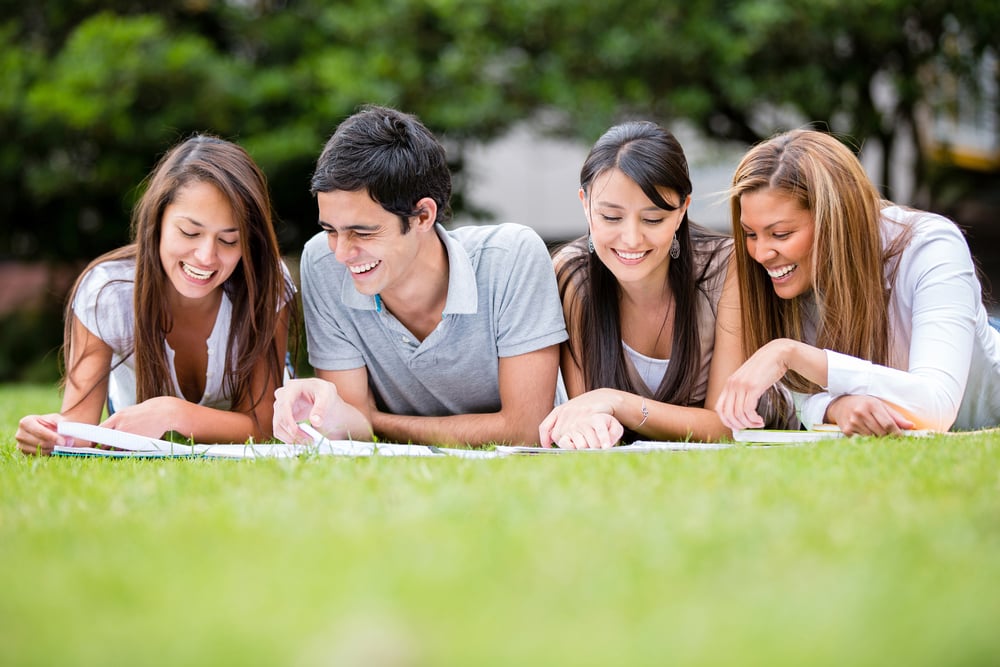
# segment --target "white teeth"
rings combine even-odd
[[[615,250],[616,254],[623,259],[628,260],[634,260],[639,259],[645,256],[646,252],[624,252]]]
[[[358,274],[366,272],[376,267],[381,261],[377,261],[366,264],[360,265],[355,265],[349,266],[349,270],[354,274]]]
[[[773,278],[780,278],[792,272],[797,268],[797,264],[788,265],[775,269],[768,269],[767,271],[769,276]]]
[[[216,271],[204,271],[196,269],[187,264],[182,262],[181,264],[184,271],[187,275],[199,280],[208,280]]]

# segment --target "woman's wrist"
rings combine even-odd
[[[647,407],[646,400],[643,396],[641,399],[640,413],[641,411],[641,420],[632,430],[637,430],[643,426],[647,421],[649,416],[649,412]]]
[[[828,368],[826,351],[798,340],[785,338],[775,342],[780,343],[779,354],[779,362],[785,372],[793,371],[810,381],[822,387],[827,387]]]

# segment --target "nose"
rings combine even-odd
[[[749,254],[759,263],[763,264],[768,260],[774,257],[776,253],[772,246],[761,239],[753,240],[747,240]]]
[[[352,248],[346,234],[339,236],[329,235],[328,242],[330,248],[338,262],[345,264],[352,254]]]
[[[621,233],[621,237],[624,244],[629,248],[636,248],[641,244],[642,236],[641,227],[639,221],[635,220],[629,220],[624,223]]]
[[[195,257],[197,261],[205,266],[210,266],[215,259],[217,252],[216,243],[216,239],[211,236],[206,234],[202,238],[195,249]]]

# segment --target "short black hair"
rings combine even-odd
[[[335,191],[365,191],[387,211],[401,217],[403,234],[409,231],[409,218],[419,213],[415,206],[420,199],[429,197],[435,201],[438,210],[436,222],[444,222],[450,217],[451,177],[443,146],[415,116],[382,106],[365,106],[340,124],[321,152],[311,182],[311,194]]]

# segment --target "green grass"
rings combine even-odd
[[[59,402],[52,388],[0,387],[0,665],[61,664],[396,665],[603,665],[720,664],[761,665],[990,665],[1000,661],[1000,434],[985,434],[917,440],[861,439],[797,447],[607,456],[519,457],[496,460],[311,458],[288,461],[38,459],[21,456],[13,449],[13,432],[22,413],[54,410]]]

